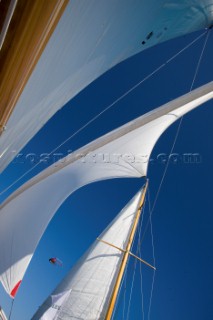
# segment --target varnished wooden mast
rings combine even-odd
[[[121,264],[117,278],[115,284],[110,301],[105,320],[111,320],[119,290],[127,262],[132,244],[139,220],[141,214],[141,210],[143,206],[147,189],[148,185],[148,179],[142,193],[140,203],[138,208],[137,211],[133,225],[129,238],[125,251]]]
[[[5,39],[4,44],[0,53],[0,112],[0,134],[4,129],[9,118],[30,76],[42,53],[60,18],[69,0],[19,0],[8,30],[8,33]]]

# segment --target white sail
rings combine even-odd
[[[81,148],[74,153],[57,162],[33,178],[21,187],[8,198],[0,207],[0,251],[1,255],[0,266],[0,279],[7,292],[10,294],[17,285],[21,281],[37,245],[49,222],[52,218],[59,207],[69,195],[79,188],[89,183],[106,179],[121,177],[141,177],[146,175],[150,154],[156,142],[165,129],[183,115],[213,97],[213,82],[210,83],[183,96],[134,120],[102,137]]]
[[[7,320],[7,318],[2,308],[1,307],[0,305],[0,320]]]
[[[104,320],[111,295],[114,287],[115,281],[123,255],[121,251],[97,240],[96,240],[75,266],[71,270],[58,287],[54,291],[39,309],[32,320],[74,319],[95,320]],[[132,229],[134,219],[140,204],[142,189],[135,196],[125,207],[100,236],[99,238],[112,244],[124,250],[126,248],[129,235]]]
[[[175,0],[171,2],[162,0],[148,0],[144,1],[138,0],[71,0],[68,5],[32,74],[20,97],[0,139],[0,173],[24,146],[53,115],[72,98],[95,79],[118,63],[147,48],[161,42],[199,29],[204,29],[212,24],[212,0],[189,0],[181,1]]]

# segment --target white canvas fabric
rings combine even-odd
[[[55,319],[59,311],[64,303],[66,302],[70,295],[71,290],[66,290],[66,291],[58,293],[59,294],[51,295],[50,300],[51,298],[51,307],[47,310],[45,312],[40,318],[42,320],[51,320]]]
[[[161,42],[190,32],[210,26],[212,22],[212,0],[190,0],[166,2],[162,0],[151,0],[147,1],[135,0],[70,0],[68,5],[46,47],[19,99],[3,133],[0,138],[0,172],[4,170],[13,158],[53,115],[71,99],[89,84],[105,72],[122,61],[147,48]]]
[[[150,154],[156,142],[165,129],[184,114],[213,97],[213,82],[204,86],[138,118],[81,148],[74,153],[57,162],[27,182],[9,197],[0,207],[0,251],[1,255],[0,268],[0,279],[6,290],[10,294],[15,285],[22,279],[38,243],[48,224],[57,210],[67,197],[79,188],[89,183],[106,179],[122,177],[139,177],[146,176]]]
[[[44,319],[47,320],[65,319],[104,320],[111,295],[123,256],[122,252],[106,244],[96,240],[75,266],[71,270],[61,283],[39,309],[32,320]],[[126,248],[128,240],[139,205],[143,188],[135,196],[125,207],[100,236],[99,238],[112,244],[122,249]],[[51,297],[56,297],[69,291],[69,295],[63,303],[58,303],[56,307]],[[51,317],[52,312],[54,312],[54,317]]]

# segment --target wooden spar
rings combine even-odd
[[[144,260],[137,256],[131,252],[129,250],[129,255],[130,255],[146,265],[155,270],[156,270],[156,268]],[[97,240],[110,246],[124,253],[127,251],[114,245],[110,243],[99,238],[97,238]]]
[[[139,257],[135,255],[131,252],[129,252],[129,256],[130,255],[144,264],[148,266],[154,270],[156,270],[156,268],[144,260]]]
[[[12,18],[4,43],[0,53],[0,73],[1,77],[0,88],[0,134],[3,132],[7,122],[24,88],[42,53],[54,30],[69,0],[53,0],[49,1],[43,0],[32,0],[34,1],[19,0]]]
[[[129,238],[121,264],[116,281],[114,287],[107,311],[105,320],[111,320],[119,290],[127,262],[129,255],[130,250],[132,245],[135,233],[137,229],[137,227],[141,213],[141,210],[143,206],[148,185],[148,179],[142,193],[140,203],[138,208],[137,211],[131,232]]]

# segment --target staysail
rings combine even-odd
[[[0,138],[0,153],[1,157],[0,172],[5,169],[8,164],[23,147],[58,110],[83,89],[102,74],[120,62],[139,52],[160,42],[200,29],[208,28],[212,23],[212,0],[189,0],[181,1],[175,0],[171,2],[162,0],[151,0],[147,1],[135,0],[92,0],[88,1],[70,0],[57,26],[52,35],[26,85],[16,90],[22,92]],[[0,97],[4,96],[8,85],[7,81],[3,81],[2,87],[0,86]],[[10,101],[10,96],[0,100],[0,109],[5,108],[5,101]],[[13,100],[14,91],[10,90],[9,94]],[[12,70],[12,75],[20,72]],[[22,76],[19,83],[22,83]]]
[[[37,245],[49,222],[52,218],[59,207],[69,195],[79,188],[89,183],[106,179],[122,177],[141,177],[146,176],[149,159],[152,150],[157,140],[166,129],[170,125],[187,112],[207,101],[213,98],[213,82],[210,83],[189,93],[142,116],[92,142],[54,164],[27,182],[15,192],[1,205],[0,220],[0,250],[1,254],[0,269],[0,279],[7,293],[11,295],[14,289],[22,279]],[[26,235],[23,238],[23,229]]]
[[[48,298],[39,309],[32,319],[33,320],[44,319],[48,320],[53,319],[66,319],[70,318],[74,319],[97,320],[95,319],[103,320],[105,319],[110,300],[123,256],[123,252],[105,243],[96,240],[78,262],[71,270],[61,283]],[[123,250],[126,249],[127,243],[140,202],[141,196],[144,190],[143,187],[115,218],[99,237],[102,240],[114,245]]]

